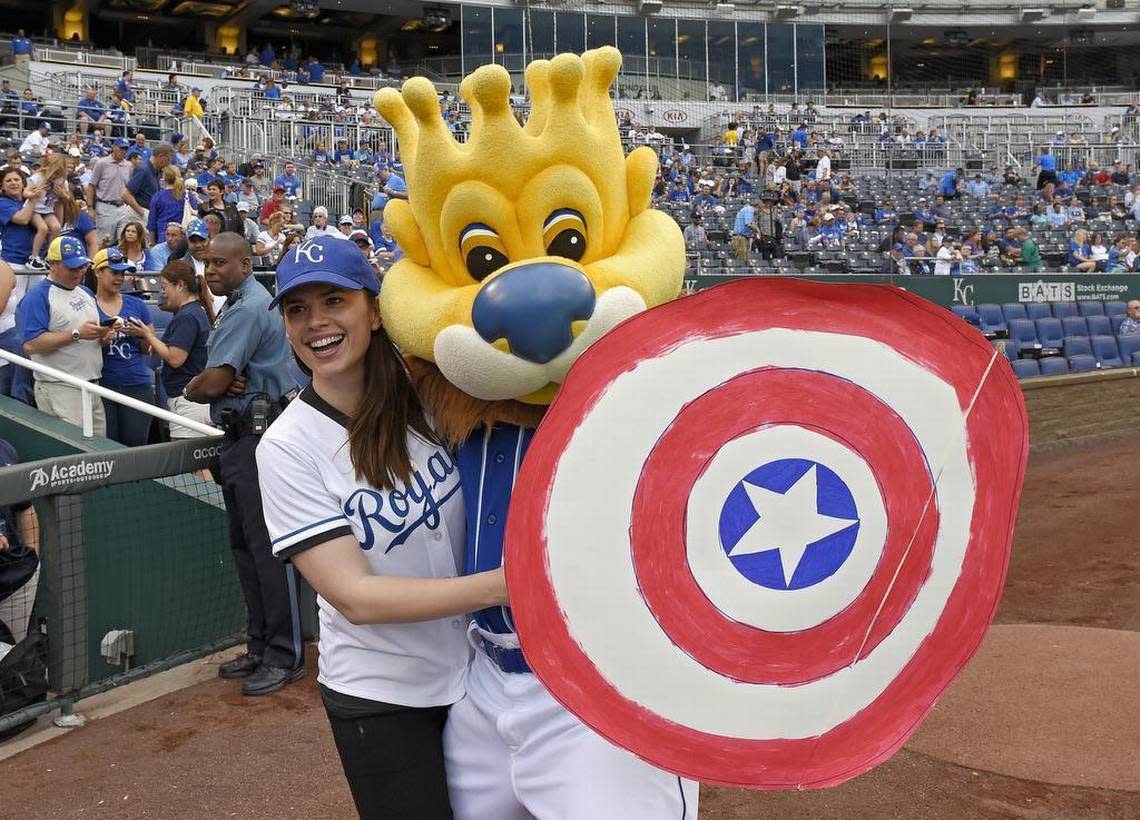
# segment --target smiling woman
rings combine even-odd
[[[507,602],[502,570],[457,578],[465,530],[463,498],[454,461],[425,416],[399,354],[380,323],[377,274],[351,242],[320,235],[289,250],[277,269],[277,299],[293,354],[312,382],[269,428],[256,450],[263,505],[275,555],[293,562],[320,595],[320,688],[345,773],[361,817],[451,818],[443,760],[442,734],[448,708],[463,695],[462,679],[469,656],[466,612]]]

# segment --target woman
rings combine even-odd
[[[150,324],[150,315],[147,307],[138,297],[121,293],[125,272],[134,272],[135,268],[118,248],[112,247],[99,251],[93,260],[87,283],[88,290],[93,290],[98,306],[100,323],[115,320],[116,333],[103,349],[103,368],[100,383],[106,387],[150,405],[155,404],[154,375],[147,357],[141,349],[138,336],[128,332]],[[127,446],[141,446],[148,442],[152,416],[108,399],[103,399],[107,428],[107,437]]]
[[[1073,267],[1079,272],[1092,272],[1096,271],[1097,263],[1092,258],[1090,246],[1088,242],[1088,232],[1083,228],[1078,228],[1074,233],[1069,250],[1069,265]]]
[[[193,155],[188,141],[184,139],[178,143],[173,159],[173,163],[184,172],[193,160]]]
[[[14,292],[16,287],[16,277],[8,265],[0,265],[0,349],[23,357],[22,343],[16,327],[15,313],[18,300]],[[0,363],[0,395],[7,396],[11,395],[11,390],[14,368],[5,358]]]
[[[181,172],[173,165],[167,165],[162,171],[160,178],[160,190],[152,197],[148,212],[147,233],[153,245],[165,231],[166,224],[174,223],[182,224],[184,217],[186,202]]]
[[[14,266],[24,266],[31,253],[35,230],[32,226],[36,205],[43,196],[44,188],[33,185],[25,185],[25,176],[18,168],[9,167],[0,172],[0,263],[10,273],[14,272]],[[18,291],[17,301],[31,283],[25,281]]]
[[[83,146],[83,136],[78,133],[74,133],[69,136],[65,151],[67,155],[76,158],[80,158],[84,155]]]
[[[314,163],[328,163],[330,160],[329,155],[326,149],[324,142],[318,140],[313,151],[312,150],[311,158]]]
[[[183,396],[183,391],[192,378],[203,371],[207,358],[207,340],[214,321],[213,302],[208,292],[202,287],[191,264],[183,260],[173,260],[161,270],[162,310],[175,314],[159,340],[152,325],[146,324],[128,327],[127,333],[138,338],[144,353],[157,355],[162,361],[161,379],[167,395],[169,409],[173,412],[204,424],[211,424],[209,405],[190,401]],[[179,425],[170,426],[170,438],[175,439],[198,437],[202,434]]]
[[[1089,249],[1089,255],[1096,265],[1095,271],[1106,272],[1108,268],[1109,251],[1103,240],[1103,235],[1099,232],[1093,232]]]
[[[1049,221],[1044,206],[1040,203],[1034,205],[1029,220],[1031,228],[1035,230],[1043,229],[1049,225]]]
[[[146,251],[148,246],[145,229],[141,222],[133,221],[127,223],[122,229],[116,246],[130,266],[133,266],[135,270],[144,270],[146,263]]]
[[[442,754],[442,732],[449,706],[463,695],[462,677],[469,658],[465,613],[507,601],[504,579],[499,570],[456,578],[456,566],[466,528],[457,468],[427,420],[400,357],[381,324],[376,298],[380,281],[353,244],[330,236],[310,241],[313,253],[288,255],[277,269],[277,296],[294,356],[313,381],[270,427],[256,449],[266,524],[277,556],[291,560],[320,595],[320,690],[357,810],[363,818],[401,817],[433,820],[451,818]],[[385,505],[385,527],[373,526],[378,505]]]
[[[284,248],[285,236],[282,229],[286,223],[286,216],[279,211],[271,215],[268,222],[267,230],[260,233],[254,246],[254,254],[260,256],[269,256],[276,259]]]

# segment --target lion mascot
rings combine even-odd
[[[467,512],[465,572],[498,568],[514,482],[536,427],[576,358],[591,344],[624,320],[679,296],[685,264],[684,241],[675,221],[649,207],[659,159],[647,146],[624,155],[609,91],[622,63],[617,49],[606,48],[531,62],[525,75],[532,106],[522,125],[510,105],[511,78],[502,66],[482,66],[464,80],[459,91],[472,112],[469,139],[458,143],[445,125],[435,87],[419,76],[376,95],[376,108],[396,130],[409,199],[389,201],[383,213],[404,255],[386,274],[381,294],[382,319],[393,340],[407,354],[411,374],[439,432],[456,451]],[[697,817],[697,784],[655,768],[598,736],[554,700],[531,672],[519,645],[509,607],[478,611],[468,633],[476,652],[467,677],[467,696],[452,708],[444,741],[454,815],[462,820],[508,820],[534,817],[579,820]]]

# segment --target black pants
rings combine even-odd
[[[236,567],[248,610],[248,652],[262,656],[264,663],[269,666],[295,668],[304,664],[295,568],[273,557],[263,514],[255,455],[259,437],[250,434],[235,438],[227,435],[220,446],[220,481],[227,510],[230,541]]]
[[[449,707],[416,708],[379,704],[371,715],[355,709],[352,717],[329,704],[326,696],[326,710],[336,745],[358,814],[365,820],[452,820],[446,780],[442,737]]]
[[[1041,190],[1049,183],[1057,184],[1058,178],[1055,171],[1047,171],[1043,170],[1039,172],[1036,184],[1036,189]]]

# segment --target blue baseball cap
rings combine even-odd
[[[90,264],[90,260],[86,255],[83,243],[74,237],[68,236],[60,236],[53,240],[46,254],[46,261],[50,262],[55,261],[61,262],[68,268],[81,268]]]
[[[379,293],[380,283],[377,274],[356,245],[342,238],[323,235],[305,241],[289,249],[276,268],[276,294],[269,307],[274,308],[289,291],[308,284],[321,283],[348,290],[365,290],[372,294]]]
[[[194,219],[189,224],[186,231],[188,237],[209,238],[209,230],[203,219]]]
[[[127,140],[123,138],[118,138],[113,141],[112,145],[117,148],[128,149],[131,147],[131,143]]]
[[[119,248],[113,247],[102,249],[97,252],[92,262],[92,267],[97,270],[103,267],[107,267],[113,271],[118,272],[129,272],[134,273],[136,269],[135,265],[127,260]]]

